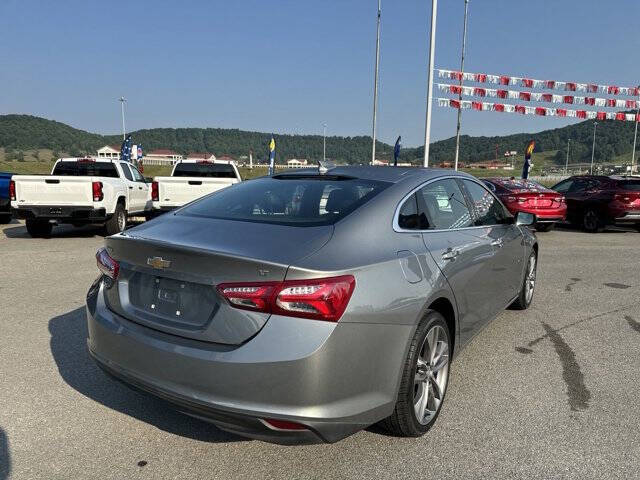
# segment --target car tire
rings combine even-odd
[[[604,228],[604,223],[601,216],[596,210],[592,209],[588,209],[584,211],[582,223],[583,229],[587,232],[592,233],[596,233],[601,232]]]
[[[632,227],[638,232],[640,232],[640,224],[636,224]]]
[[[108,236],[114,235],[123,231],[126,227],[127,214],[123,204],[122,203],[118,203],[113,214],[110,219],[106,222],[104,227],[105,235]]]
[[[403,367],[401,381],[396,403],[393,413],[387,418],[381,422],[381,426],[394,435],[405,437],[418,437],[424,435],[434,424],[440,412],[446,393],[448,382],[450,355],[452,348],[450,332],[444,317],[436,311],[428,310],[415,332],[406,358]]]
[[[535,226],[536,231],[539,232],[547,232],[551,231],[555,227],[555,223],[537,223]]]
[[[27,231],[32,238],[46,238],[50,236],[52,231],[53,225],[46,220],[32,219],[26,219],[26,227]]]
[[[537,272],[537,255],[535,251],[533,251],[528,258],[524,277],[519,294],[515,301],[509,306],[510,309],[517,310],[526,310],[530,305],[532,301],[534,292]]]
[[[6,224],[10,223],[12,219],[12,215],[10,214],[0,214],[0,224]]]

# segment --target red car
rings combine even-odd
[[[633,227],[640,232],[640,176],[585,176],[571,177],[555,185],[552,189],[565,196],[568,209],[567,217],[574,225],[583,227],[586,231],[593,232],[601,231],[606,225],[620,225]]]
[[[551,230],[557,222],[561,222],[565,220],[567,212],[567,207],[564,196],[533,181],[505,177],[507,178],[487,178],[482,180],[496,195],[514,216],[520,211],[536,214],[536,223],[535,227],[537,231],[544,232]]]

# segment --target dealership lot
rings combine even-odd
[[[490,324],[454,362],[446,401],[436,425],[424,438],[396,439],[373,427],[334,445],[284,447],[244,439],[225,433],[208,424],[177,413],[161,401],[142,396],[109,379],[94,365],[87,354],[83,296],[97,273],[93,255],[103,240],[96,228],[56,228],[51,239],[30,239],[23,224],[13,222],[0,230],[0,479],[9,478],[476,478],[632,478],[640,466],[640,294],[640,234],[615,228],[599,235],[564,229],[538,235],[541,251],[536,294],[532,308],[524,312],[506,311]]]

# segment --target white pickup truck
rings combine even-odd
[[[155,177],[152,186],[153,210],[158,213],[165,212],[180,207],[203,196],[240,182],[241,178],[237,168],[233,162],[217,160],[213,161],[203,160],[184,160],[175,164],[170,177]]]
[[[91,158],[61,158],[55,164],[50,175],[16,175],[12,176],[11,199],[12,210],[17,217],[26,220],[26,227],[31,237],[45,237],[50,235],[54,224],[71,224],[75,226],[90,224],[103,224],[107,236],[123,231],[126,225],[128,216],[144,216],[151,212],[151,202],[148,185],[145,179],[133,165],[122,161]]]

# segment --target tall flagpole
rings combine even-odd
[[[377,21],[376,46],[376,59],[375,64],[374,87],[373,114],[372,137],[372,148],[371,165],[374,165],[376,150],[376,125],[377,115],[378,93],[379,74],[380,40],[381,9],[381,0],[378,0]]]
[[[123,141],[124,139],[125,141],[125,131],[126,133],[125,125],[124,106],[124,104],[127,100],[122,96],[119,100],[121,103],[122,126]]]
[[[636,117],[633,146],[632,154],[631,167],[631,173],[632,175],[635,171],[635,156],[636,146],[638,127],[638,121],[640,118],[640,86],[638,86],[639,94],[639,98],[638,107],[636,115]]]
[[[467,26],[468,10],[468,6],[469,0],[465,0],[464,15],[463,40],[462,43],[461,66],[460,70],[461,74],[459,84],[461,88],[463,80],[462,76],[464,72],[464,63],[466,42]],[[456,140],[455,155],[454,168],[457,172],[458,168],[461,122],[462,110],[463,109],[459,108],[457,114]],[[462,102],[462,90],[460,89],[459,97],[459,101]]]
[[[568,139],[567,150],[566,160],[565,169],[565,176],[568,172],[569,154],[570,146],[570,139]]]
[[[432,99],[433,81],[434,65],[435,43],[436,26],[437,4],[437,0],[432,0],[431,25],[428,74],[427,101],[426,110],[425,133],[424,152],[423,167],[429,167],[429,154],[430,134],[432,110]]]
[[[596,132],[597,122],[594,122],[593,138],[592,149],[591,165],[590,170],[590,175],[594,174],[593,173],[594,156],[595,152],[595,146]]]

